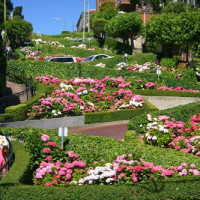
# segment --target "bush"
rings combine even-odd
[[[14,106],[7,107],[5,110],[5,114],[0,115],[0,121],[5,121],[3,120],[9,121],[7,120],[12,121],[10,120],[17,121],[22,121],[26,119],[27,117],[27,112],[30,107],[40,99],[41,98],[46,96],[42,93],[40,93],[36,95],[32,98],[22,104],[21,104]]]
[[[153,112],[151,113],[155,116],[164,115],[170,116],[168,117],[174,118],[179,121],[188,121],[192,115],[199,113],[200,113],[200,102],[194,102],[196,103],[191,103],[184,105],[179,106],[172,108],[170,108],[165,110]],[[128,129],[131,130],[135,130],[136,132],[140,132],[140,125],[147,123],[147,118],[146,114],[143,114],[139,116],[131,119],[128,124]]]
[[[150,53],[136,53],[134,54],[133,55],[133,60],[138,64],[143,64],[147,62],[155,63],[157,55],[156,57],[156,54]]]
[[[192,179],[188,178],[182,178],[181,177],[182,181],[176,180],[172,181],[166,180],[162,182],[152,182],[137,184],[133,186],[75,186],[67,188],[57,187],[31,186],[18,186],[7,188],[1,188],[1,196],[2,200],[16,200],[14,199],[23,200],[39,200],[37,199],[43,200],[47,199],[58,200],[75,200],[79,199],[86,200],[122,200],[158,200],[199,200],[200,193],[198,189],[200,186],[199,178]]]
[[[160,65],[170,69],[175,67],[175,63],[176,64],[174,60],[169,58],[162,58],[160,64]]]

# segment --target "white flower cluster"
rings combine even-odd
[[[117,64],[118,68],[117,70],[121,70],[125,68],[126,66],[127,68],[127,63],[123,62]]]
[[[156,140],[158,139],[157,136],[151,136],[149,133],[150,130],[159,130],[161,132],[165,133],[169,133],[169,128],[168,130],[167,125],[159,124],[159,123],[158,119],[154,117],[154,118],[149,114],[147,114],[147,118],[149,122],[150,121],[152,123],[148,123],[146,127],[147,133],[145,135],[146,139],[149,140]]]
[[[58,47],[64,48],[65,46],[66,45],[61,45],[61,43]]]
[[[200,145],[200,136],[196,136],[191,138],[190,139],[190,143],[193,143],[192,148],[192,153],[194,153],[198,152],[198,149],[195,148],[195,145],[199,145],[198,146]]]
[[[60,111],[52,110],[52,114],[55,116],[62,115],[62,112]]]
[[[73,86],[71,85],[66,85],[65,83],[61,82],[59,86],[60,86],[62,91],[69,90],[69,89],[74,90]]]
[[[89,170],[88,173],[90,175],[83,178],[81,178],[78,182],[79,185],[88,184],[93,184],[98,181],[105,182],[107,184],[112,184],[114,182],[114,178],[116,174],[116,171],[115,171],[111,169],[112,165],[111,163],[107,163],[105,167],[97,167],[93,170]]]
[[[87,47],[87,45],[85,44],[81,44],[77,46],[72,46],[69,48],[73,48],[86,49]]]
[[[137,71],[138,69],[139,73],[141,73],[147,70],[150,70],[151,66],[151,63],[149,62],[146,63],[142,65],[136,64],[134,66],[134,71]]]
[[[133,97],[132,101],[131,99],[128,104],[121,104],[123,105],[119,106],[118,110],[119,109],[129,108],[130,106],[141,107],[143,106],[143,104],[140,100],[140,102],[136,101]]]
[[[98,63],[100,64],[96,64],[95,67],[100,67],[105,68],[106,64],[102,63]]]

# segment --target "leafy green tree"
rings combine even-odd
[[[7,19],[9,18],[10,14],[10,13],[13,9],[13,5],[11,1],[12,0],[6,0],[6,13]],[[0,0],[0,22],[3,22],[4,18],[4,0]]]
[[[108,22],[106,19],[102,19],[101,18],[93,20],[93,22],[92,27],[96,27],[93,29],[94,35],[94,36],[98,41],[100,47],[102,47],[104,45],[105,41],[105,26],[106,26]]]
[[[24,15],[22,15],[22,11],[23,7],[21,6],[17,6],[19,7],[15,7],[13,13],[13,18],[16,19],[24,19]]]
[[[114,18],[109,21],[106,27],[106,30],[109,35],[115,38],[118,37],[123,39],[124,40],[131,40],[131,45],[133,50],[134,46],[134,44],[133,40],[139,35],[142,29],[142,21],[140,17],[139,17],[137,13],[132,12],[130,13],[121,14]]]
[[[13,21],[8,21],[4,23],[4,26],[8,37],[11,44],[12,51],[19,47],[24,41],[29,41],[32,33],[33,27],[32,29],[32,24],[24,20],[11,20]]]
[[[165,14],[160,15],[162,16],[151,18],[151,19],[146,25],[146,40],[148,41],[155,42],[161,44],[164,48],[169,47],[167,51],[170,51],[174,49],[178,50],[180,48],[185,48],[187,51],[187,55],[188,53],[188,49],[192,48],[192,47],[200,42],[200,13],[198,12],[187,12],[189,13],[173,14],[175,13]],[[173,56],[173,52],[171,52],[171,56]]]
[[[163,7],[162,12],[163,13],[174,13],[179,14],[183,12],[186,12],[187,11],[186,4],[187,3],[181,2],[171,2],[169,3],[165,6]],[[192,11],[193,9],[189,4],[188,7],[188,11]]]
[[[107,1],[109,2],[103,2],[99,8],[100,11],[104,11],[110,8],[115,9],[115,3],[111,1]]]

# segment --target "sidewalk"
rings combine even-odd
[[[95,136],[112,137],[121,140],[124,138],[124,134],[127,129],[127,124],[129,120],[126,120],[122,121],[118,121],[101,123],[93,124],[87,124],[83,126],[77,127],[75,127],[69,128],[69,133],[75,133],[91,135]]]

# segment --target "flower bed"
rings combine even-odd
[[[32,106],[31,112],[26,115],[31,118],[40,118],[45,117],[49,118],[54,117],[69,115],[78,115],[84,112],[86,113],[91,112],[97,112],[105,110],[135,109],[139,107],[143,107],[144,103],[142,96],[133,94],[130,89],[123,89],[131,84],[130,80],[127,84],[122,77],[116,78],[109,78],[108,76],[100,80],[87,78],[89,79],[80,78],[70,79],[66,81],[61,82],[61,80],[52,76],[36,77],[36,79],[47,85],[56,85],[50,96],[39,100],[40,104]],[[115,90],[109,90],[109,88],[115,88]]]
[[[142,128],[146,130],[145,132],[144,139],[145,143],[153,145],[158,146],[169,148],[173,148],[184,153],[191,153],[197,156],[200,156],[200,114],[191,116],[190,122],[175,121],[177,120],[173,119],[171,119],[167,116],[158,116],[158,118],[152,116],[152,115],[148,114],[147,117],[148,122],[145,126],[141,125]]]
[[[36,174],[34,180],[35,184],[48,186],[59,185],[65,186],[66,185],[76,184],[80,185],[87,184],[129,184],[133,184],[139,182],[143,182],[149,180],[165,179],[169,177],[179,177],[188,175],[195,176],[200,176],[200,172],[196,168],[195,164],[191,164],[183,163],[178,166],[171,166],[168,168],[164,168],[161,166],[156,166],[154,163],[146,162],[142,159],[135,159],[132,154],[125,154],[114,159],[112,163],[105,163],[103,159],[101,162],[94,162],[92,166],[87,166],[85,162],[78,160],[79,155],[71,151],[68,152],[62,151],[58,148],[56,143],[51,141],[47,134],[43,134],[41,138],[47,148],[43,148],[43,154],[44,160],[40,164],[38,169],[36,169]]]

